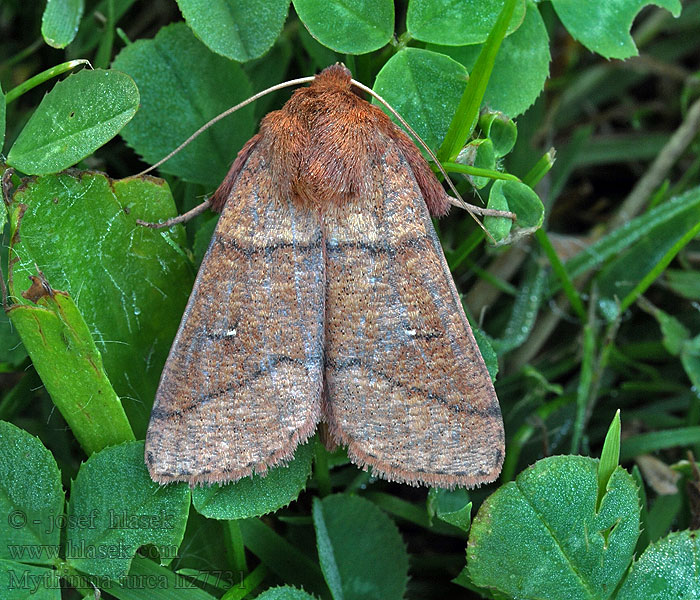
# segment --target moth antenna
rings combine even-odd
[[[497,242],[475,215],[477,214],[509,218],[515,221],[516,215],[511,212],[482,208],[465,202],[457,190],[447,173],[434,153],[411,126],[407,122],[383,97],[367,86],[358,81],[352,79],[351,84],[372,96],[376,99],[390,111],[407,131],[416,139],[423,149],[425,149],[444,177],[456,197],[448,196],[450,204],[461,208],[467,211],[485,233],[494,243]]]
[[[152,222],[147,222],[140,219],[135,219],[138,225],[154,229],[167,228],[182,223],[186,222],[204,212],[208,209],[211,204],[210,198],[206,198],[203,202],[185,213],[169,219],[165,221],[156,223]]]
[[[262,97],[273,92],[284,88],[311,82],[315,79],[315,76],[308,76],[284,82],[270,87],[255,94],[244,101],[232,107],[221,113],[202,126],[190,136],[180,145],[166,156],[153,165],[134,176],[137,177],[147,174],[158,167],[171,158],[185,147],[207,129],[222,119]]]

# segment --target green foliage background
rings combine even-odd
[[[0,5],[0,162],[4,173],[0,260],[7,303],[0,324],[0,598],[92,598],[97,587],[105,598],[343,599],[456,598],[578,599],[699,598],[700,473],[692,459],[700,455],[700,244],[700,99],[700,1],[568,0],[292,0],[50,0],[43,4],[7,0]],[[218,123],[158,169],[159,177],[133,175],[162,158],[215,115],[270,85],[315,73],[338,61],[395,107],[437,156],[466,200],[516,213],[517,221],[486,217],[487,236],[466,213],[456,210],[435,225],[497,390],[506,426],[506,461],[499,482],[476,490],[428,490],[384,482],[350,464],[342,448],[330,454],[316,438],[301,447],[287,466],[222,487],[157,486],[143,465],[143,440],[158,379],[217,217],[207,214],[167,230],[144,229],[135,220],[159,221],[189,210],[214,190],[263,115],[285,103],[289,89],[270,94]]]

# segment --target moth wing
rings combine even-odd
[[[319,420],[322,385],[324,289],[324,266],[319,217],[283,199],[270,177],[263,152],[253,150],[230,192],[198,276],[161,377],[146,438],[146,462],[153,479],[160,482],[185,481],[192,483],[233,481],[291,458],[297,445],[312,434]]]
[[[391,480],[448,487],[460,485],[469,487],[496,479],[504,457],[504,434],[501,414],[494,388],[465,315],[427,209],[409,165],[393,142],[387,141],[386,151],[375,167],[372,197],[367,202],[349,206],[346,213],[327,213],[323,222],[326,256],[326,394],[323,410],[331,434],[338,443],[347,444],[350,457],[361,466],[367,466]]]

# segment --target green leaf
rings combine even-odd
[[[190,501],[189,488],[184,484],[161,486],[151,480],[144,463],[144,442],[136,441],[110,447],[95,454],[82,464],[72,485],[68,513],[68,519],[91,519],[89,526],[67,528],[66,559],[74,567],[83,572],[115,580],[127,574],[134,554],[140,546],[151,543],[158,548],[162,564],[176,557],[178,548],[184,535]]]
[[[267,0],[263,3],[256,0],[177,0],[178,5],[187,23],[201,41],[216,53],[236,61],[243,62],[260,57],[268,51],[280,33],[287,16],[290,0]]]
[[[78,59],[61,63],[53,66],[25,80],[20,84],[8,91],[5,97],[6,104],[9,104],[21,96],[29,91],[53,78],[57,77],[80,66],[91,64],[85,59]]]
[[[695,271],[690,270],[686,271],[675,269],[666,269],[665,276],[667,280],[668,286],[678,294],[690,300],[700,300],[700,275]]]
[[[42,19],[41,32],[45,42],[49,45],[55,48],[63,48],[69,44],[74,38],[78,30],[84,9],[84,0],[47,0]]]
[[[74,41],[70,46],[68,50],[72,56],[85,56],[90,54],[98,45],[102,43],[106,34],[105,27],[108,27],[110,8],[110,4],[113,11],[114,22],[118,22],[126,12],[137,0],[101,0],[93,5],[92,12],[95,15],[100,14],[106,17],[107,21],[100,26],[96,26],[95,19],[87,18],[82,20],[76,37]]]
[[[147,162],[155,163],[177,147],[207,121],[251,95],[250,82],[240,66],[212,52],[198,40],[184,23],[177,23],[161,29],[153,39],[137,41],[123,49],[112,65],[130,74],[138,84],[141,95],[141,108],[132,121],[122,132],[122,136]],[[163,172],[173,174],[185,180],[215,187],[221,182],[240,148],[251,137],[254,128],[253,107],[249,105],[209,129],[159,168]]]
[[[278,510],[296,499],[305,486],[311,472],[311,463],[313,455],[313,443],[307,443],[297,448],[293,460],[286,464],[270,469],[264,477],[257,474],[245,478],[235,483],[196,488],[193,491],[193,503],[197,511],[207,517],[217,519],[240,519],[259,516]]]
[[[606,58],[624,59],[638,54],[637,48],[630,34],[630,30],[635,17],[642,8],[651,4],[665,8],[677,18],[682,10],[680,0],[609,0],[602,2],[595,0],[552,0],[552,4],[559,17],[572,36],[593,52],[597,52]]]
[[[684,210],[671,217],[650,225],[643,234],[640,240],[617,253],[614,259],[599,272],[595,279],[599,292],[599,301],[600,305],[615,303],[616,299],[624,299],[631,294],[635,297],[637,286],[646,279],[648,275],[658,273],[660,263],[670,260],[669,255],[679,251],[678,244],[689,241],[689,232],[700,223],[700,207],[696,205],[695,210]],[[628,305],[631,301],[627,300],[624,304]],[[700,188],[694,192],[700,194]]]
[[[313,560],[257,518],[251,518],[238,521],[246,548],[260,559],[263,564],[288,584],[299,586],[327,598],[327,589],[320,569],[315,559]]]
[[[680,238],[687,229],[680,231],[675,230],[685,225],[690,226],[697,222],[700,209],[700,187],[697,187],[654,208],[617,229],[566,262],[566,268],[571,278],[575,278],[595,266],[613,257],[623,258],[633,253],[644,262],[642,269],[649,267],[650,261],[644,256],[635,248],[643,246],[646,251],[654,250],[663,256],[665,248],[672,246],[672,240]],[[622,268],[617,260],[613,262],[622,275],[620,280],[615,279],[610,265],[607,270],[608,274],[600,273],[599,286],[603,282],[613,295],[620,293],[616,289],[628,279],[629,269],[640,270],[633,260],[626,260],[626,267]],[[550,294],[559,290],[553,274],[549,283]],[[655,242],[650,239],[661,233],[662,239]]]
[[[620,460],[623,461],[629,460],[640,454],[652,453],[661,449],[690,446],[700,444],[700,426],[689,426],[655,431],[631,436],[622,441],[621,446]]]
[[[508,239],[513,223],[511,219],[491,216],[485,216],[483,222],[484,225],[491,234],[497,243]],[[495,210],[508,211],[509,209],[508,202],[502,193],[494,193],[492,188],[487,204],[487,208]]]
[[[3,600],[26,600],[30,598],[34,600],[61,600],[61,582],[57,570],[37,566],[17,563],[0,559],[0,587],[3,591]]]
[[[620,417],[620,411],[618,408],[606,435],[598,467],[598,495],[596,505],[596,510],[598,509],[607,489],[610,478],[619,465],[621,424]]]
[[[406,26],[410,35],[417,40],[451,46],[460,46],[483,43],[493,27],[504,4],[504,0],[410,0],[406,17]],[[525,1],[520,1],[508,25],[508,33],[511,33],[520,27],[525,13]]]
[[[502,195],[506,200],[509,210],[516,214],[515,226],[527,232],[530,232],[541,227],[544,219],[544,207],[538,195],[528,186],[522,182],[514,181],[499,180],[494,182],[489,195]]]
[[[495,156],[499,158],[504,156],[510,152],[515,144],[517,137],[517,128],[513,120],[507,117],[504,113],[490,111],[483,114],[479,120],[479,126],[483,133],[493,144]]]
[[[50,289],[33,306],[26,304],[16,304],[9,309],[10,320],[18,332],[46,389],[85,452],[89,455],[108,446],[134,439],[134,435],[119,398],[114,391],[104,370],[101,358],[87,325],[71,297],[64,292]],[[50,282],[44,281],[44,285],[49,286]]]
[[[379,49],[389,42],[394,32],[394,4],[392,0],[293,0],[295,11],[312,36],[325,46],[338,52],[350,54],[363,54]]]
[[[473,131],[478,119],[479,110],[483,102],[484,96],[499,50],[506,35],[507,26],[520,0],[505,0],[503,6],[496,21],[480,51],[470,75],[468,82],[460,99],[458,108],[437,154],[438,159],[443,162],[452,160],[460,151]]]
[[[37,175],[53,173],[66,169],[93,152],[115,136],[134,115],[139,105],[139,93],[133,80],[126,74],[112,70],[91,70],[85,69],[61,81],[45,96],[9,151],[7,163],[25,173]]]
[[[520,285],[510,317],[501,338],[491,340],[491,344],[497,355],[501,355],[518,347],[525,342],[532,330],[543,295],[546,273],[543,267],[538,265],[533,265],[526,273],[524,282]]]
[[[700,389],[700,334],[694,338],[686,342],[682,347],[680,355],[682,364],[695,390]]]
[[[633,565],[615,600],[664,600],[697,598],[700,587],[700,572],[697,567],[700,562],[700,544],[698,540],[698,531],[686,530],[672,533],[657,543],[651,544]]]
[[[41,265],[45,276],[54,288],[66,291],[76,304],[91,333],[112,386],[121,399],[138,439],[144,436],[152,402],[161,372],[191,288],[194,274],[180,247],[186,241],[182,227],[159,231],[137,226],[136,219],[155,221],[177,214],[168,186],[161,180],[149,177],[114,180],[93,172],[71,172],[29,180],[15,192],[11,212],[13,270],[9,289],[15,301],[27,303],[20,295],[30,286],[28,276],[36,274],[36,265]],[[65,394],[74,393],[68,383]]]
[[[189,579],[181,576],[145,557],[137,555],[132,560],[128,576],[116,581],[111,581],[102,577],[97,580],[100,589],[105,591],[119,600],[184,600],[215,600],[215,597],[199,588]],[[229,575],[234,585],[240,585],[238,574],[233,574],[225,571],[209,572],[209,581],[220,578],[223,582]],[[94,600],[94,596],[90,596],[85,600]]]
[[[471,514],[472,504],[468,491],[462,488],[453,490],[449,490],[438,488],[431,488],[429,495],[430,501],[435,514],[438,518],[457,527],[463,531],[468,532],[471,526]]]
[[[277,84],[285,78],[292,56],[292,44],[286,36],[280,36],[271,49],[263,57],[248,62],[242,66],[245,72],[250,79],[253,87],[252,92],[257,93]],[[254,109],[256,120],[266,115],[270,110],[278,107],[284,91],[276,93],[271,93],[257,99],[254,104]],[[300,32],[306,29],[299,28]]]
[[[479,327],[472,326],[472,332],[474,336],[492,381],[495,381],[498,370],[498,356],[495,351],[489,338]]]
[[[690,332],[679,320],[666,312],[656,307],[642,297],[640,300],[640,306],[654,317],[659,324],[663,335],[662,343],[671,355],[677,356],[680,354],[684,346],[690,337]]]
[[[319,559],[323,573],[334,600],[390,600],[403,598],[407,584],[408,557],[402,540],[394,522],[372,503],[360,497],[338,494],[325,497],[322,501],[315,497],[313,507],[313,518],[316,531]],[[347,535],[349,531],[353,532],[352,536]]]
[[[557,456],[541,460],[490,496],[482,505],[473,523],[467,551],[469,575],[476,585],[492,589],[513,598],[547,600],[608,599],[630,564],[639,532],[639,502],[636,487],[631,476],[620,467],[613,473],[599,511],[596,511],[598,461],[586,457],[572,456]]]
[[[547,31],[536,5],[528,3],[527,13],[521,26],[511,35],[504,39],[496,57],[493,69],[484,96],[483,103],[491,110],[500,111],[511,117],[515,117],[525,112],[534,102],[541,93],[549,73],[549,64],[551,59]],[[462,64],[471,72],[482,49],[482,44],[456,47],[428,45],[428,49],[445,54]]]
[[[288,586],[282,586],[280,587],[272,588],[257,596],[257,600],[315,600],[315,597],[302,590]]]
[[[461,151],[456,160],[457,163],[473,166],[479,169],[496,170],[496,157],[491,139],[477,139],[469,142]],[[489,178],[480,176],[468,176],[474,188],[481,189],[491,181]]]
[[[39,564],[52,564],[57,557],[62,526],[60,518],[63,513],[64,497],[59,470],[55,460],[39,439],[10,423],[0,421],[0,514],[4,515],[0,522],[0,539],[4,540],[0,547],[0,559]],[[21,577],[21,570],[16,574]]]
[[[316,70],[321,70],[325,67],[341,61],[341,55],[318,42],[308,31],[305,27],[300,27],[298,33],[299,39],[304,49],[311,59]]]
[[[434,149],[439,146],[447,131],[466,85],[468,74],[463,66],[447,57],[430,51],[414,48],[405,48],[397,53],[388,60],[377,75],[373,89],[387,101],[413,128],[429,147]]]

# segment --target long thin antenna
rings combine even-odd
[[[459,193],[445,170],[436,156],[433,152],[417,133],[399,113],[380,95],[370,88],[352,78],[351,82],[354,86],[369,94],[385,106],[396,118],[401,124],[417,141],[425,150],[432,159],[444,177],[450,188],[456,196],[456,198],[449,197],[450,203],[467,211],[474,219],[489,237],[493,240],[493,238],[480,221],[474,216],[477,214],[511,218],[515,220],[516,214],[503,211],[499,211],[494,209],[482,208],[465,202]]]
[[[171,158],[207,129],[222,119],[260,98],[270,93],[284,88],[311,82],[314,80],[314,76],[299,78],[278,84],[268,88],[252,96],[246,100],[228,109],[212,119],[197,130],[175,149],[166,156],[153,165],[136,175],[136,177],[146,174],[157,168]]]
[[[493,239],[491,235],[480,221],[476,219],[475,214],[497,216],[515,219],[515,214],[476,206],[465,202],[459,193],[445,170],[433,152],[417,133],[399,113],[380,95],[370,88],[356,80],[351,79],[351,84],[375,98],[391,112],[401,124],[427,152],[439,169],[456,197],[448,196],[450,203],[465,210],[470,214],[489,237]],[[175,149],[166,156],[148,168],[137,174],[136,177],[144,175],[154,170],[171,158],[202,133],[220,120],[262,97],[272,92],[289,87],[312,82],[316,76],[308,76],[287,81],[270,87],[257,93],[246,100],[226,110],[203,125]],[[181,216],[169,220],[162,224],[152,224],[144,222],[139,222],[140,225],[152,227],[164,227],[185,221],[208,208],[208,199],[204,204]]]

